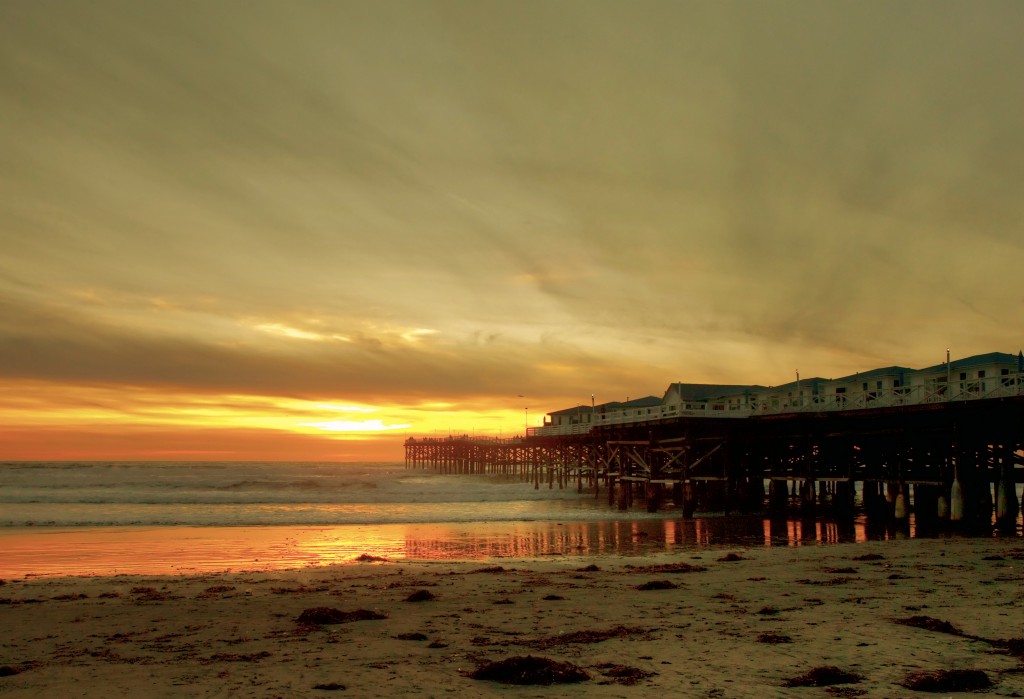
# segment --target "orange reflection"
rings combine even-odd
[[[94,529],[50,529],[44,528],[0,529],[0,578],[43,575],[187,574],[228,571],[288,569],[352,563],[363,554],[392,560],[473,560],[503,558],[529,559],[550,556],[642,555],[663,552],[690,552],[716,547],[741,547],[824,545],[916,536],[912,522],[901,529],[872,530],[863,519],[845,522],[763,519],[759,517],[717,517],[694,519],[657,519],[550,522],[544,521],[479,523],[346,525],[321,527],[277,526],[251,527],[113,527]]]

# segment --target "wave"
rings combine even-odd
[[[425,471],[411,472],[396,464],[256,463],[225,464],[191,463],[131,463],[83,464],[64,462],[53,464],[33,464],[27,469],[16,463],[0,464],[0,505],[107,505],[111,506],[194,505],[222,507],[259,505],[296,506],[352,505],[362,503],[397,506],[409,503],[469,503],[487,503],[494,509],[508,507],[504,503],[520,501],[579,500],[574,490],[535,490],[532,484],[486,476],[446,475]]]

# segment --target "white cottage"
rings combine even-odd
[[[667,415],[697,415],[720,416],[724,414],[749,413],[752,409],[754,398],[765,387],[754,385],[735,385],[674,383],[669,386],[661,400]]]
[[[954,360],[916,371],[909,376],[910,387],[915,397],[919,395],[923,402],[1017,395],[1021,393],[1021,376],[1024,371],[1024,354],[1015,355],[1001,352],[992,352]]]
[[[848,409],[900,405],[908,402],[910,395],[910,388],[908,384],[908,376],[914,373],[914,370],[899,366],[891,366],[858,373],[836,379],[825,381],[823,387],[824,404],[829,408]]]

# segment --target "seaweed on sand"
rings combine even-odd
[[[850,684],[859,683],[862,678],[857,674],[843,670],[835,666],[818,666],[801,675],[789,679],[784,682],[782,686],[789,687],[813,686],[820,687],[841,684]]]
[[[917,672],[907,675],[900,684],[910,690],[929,692],[965,692],[988,688],[992,684],[986,673],[980,670],[939,670]]]
[[[437,599],[435,595],[428,590],[420,589],[410,594],[405,600],[407,602],[415,602],[432,601]]]
[[[645,671],[639,668],[613,663],[602,663],[595,666],[603,676],[610,678],[613,682],[629,686],[637,684],[639,681],[654,676],[658,673]]]
[[[966,635],[961,630],[949,622],[923,615],[917,615],[900,619],[893,619],[893,622],[902,625],[925,629],[930,631],[960,636]]]
[[[768,644],[783,644],[792,642],[792,638],[787,635],[771,633],[769,632],[760,633],[756,642]]]
[[[632,573],[681,573],[702,572],[708,569],[704,567],[683,562],[636,567],[630,565],[624,566]]]
[[[649,630],[641,627],[630,627],[619,625],[606,630],[585,630],[566,633],[517,643],[542,650],[557,646],[573,644],[590,644],[602,642],[609,639],[633,636],[643,636],[649,634]]]
[[[305,625],[323,625],[347,623],[356,621],[384,619],[388,616],[369,610],[363,609],[347,612],[334,608],[324,607],[306,608],[296,619],[297,623]]]
[[[590,679],[589,674],[579,667],[567,662],[560,662],[546,658],[530,656],[516,656],[499,661],[487,663],[469,674],[471,679],[492,681],[517,685],[545,685],[582,682]]]

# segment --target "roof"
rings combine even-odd
[[[834,381],[846,381],[864,379],[885,376],[890,376],[904,374],[908,372],[914,372],[915,370],[907,367],[897,366],[878,368],[834,379]]]
[[[660,406],[662,403],[662,399],[655,396],[647,396],[642,398],[630,400],[623,402],[610,404],[616,407],[622,407],[626,408],[635,407],[647,407]]]
[[[794,381],[774,386],[769,387],[767,388],[773,392],[783,390],[795,389],[799,387],[814,387],[826,382],[826,379],[819,377],[811,377],[807,378],[803,378],[798,381]]]
[[[998,364],[1007,364],[1016,366],[1018,361],[1018,355],[1000,352],[991,352],[954,360],[950,361],[950,370],[975,366],[980,366]],[[944,362],[933,366],[918,370],[920,372],[945,372],[947,367],[946,363]]]
[[[599,404],[592,407],[581,404],[570,408],[550,412],[547,414],[552,416],[561,415],[573,415],[577,413],[586,414],[593,410],[599,412],[606,411],[611,409],[634,408],[660,406],[662,403],[662,399],[655,396],[647,396],[645,397],[621,402],[615,401]]]
[[[748,394],[759,391],[764,390],[764,386],[754,385],[728,385],[684,383],[672,383],[666,391],[665,398],[674,390],[679,393],[682,399],[688,401],[704,401],[722,397],[743,394]]]

